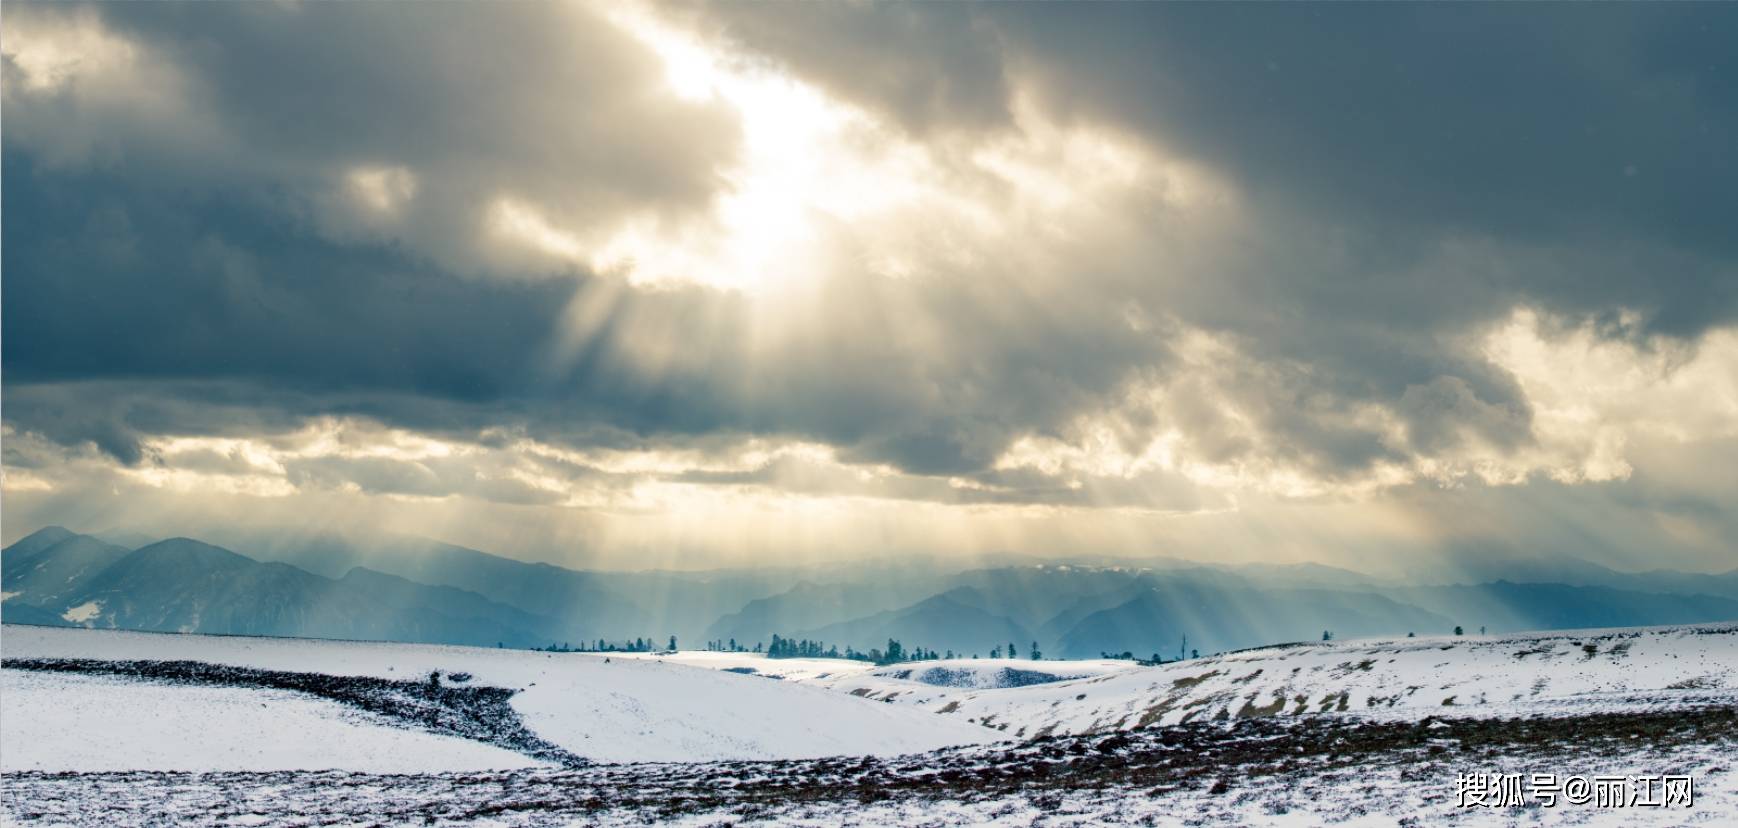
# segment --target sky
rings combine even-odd
[[[931,557],[951,560],[1173,557],[1209,561],[1315,561],[1386,573],[1521,558],[1576,558],[1624,568],[1738,568],[1738,4],[618,4],[513,2],[489,4],[7,4],[3,18],[0,531],[7,543],[44,525],[194,536],[215,525],[405,532],[572,567],[699,568]]]

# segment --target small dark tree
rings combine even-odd
[[[1333,637],[1331,631],[1325,629],[1322,634],[1322,641],[1326,642],[1331,641]]]
[[[1460,636],[1464,635],[1464,629],[1458,625],[1454,627],[1453,634],[1457,636]]]
[[[1036,661],[1041,659],[1041,652],[1037,642],[1033,641],[1031,644],[1030,653],[1030,659]]]

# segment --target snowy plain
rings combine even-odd
[[[963,719],[1020,737],[1082,733],[1254,716],[1335,712],[1413,718],[1426,715],[1495,716],[1523,713],[1592,712],[1609,706],[1631,707],[1650,694],[1664,705],[1682,697],[1738,693],[1738,624],[1572,631],[1507,635],[1377,639],[1278,646],[1141,668],[1129,667],[1075,680],[1008,688],[945,687],[896,678],[881,670],[810,679],[816,686]]]
[[[1262,715],[1341,713],[1390,718],[1449,713],[1459,717],[1599,710],[1611,706],[1630,708],[1650,697],[1659,704],[1738,694],[1738,623],[1646,628],[1597,629],[1516,634],[1374,639],[1283,645],[1144,667],[1122,660],[953,659],[878,667],[839,659],[770,659],[754,653],[685,652],[660,658],[714,669],[746,671],[966,720],[1018,738],[1070,734]],[[1008,673],[1053,679],[1013,686],[1004,679]]]
[[[0,699],[7,822],[109,825],[202,824],[803,825],[1738,825],[1738,627],[1737,623],[1510,635],[1366,640],[1279,646],[1148,667],[1119,662],[965,660],[874,667],[857,662],[719,653],[604,655],[409,645],[5,627],[0,649],[8,662]],[[604,764],[566,769],[480,742],[430,733],[294,692],[131,680],[20,667],[27,659],[178,660],[413,682],[437,670],[450,682],[511,688],[511,712],[543,738]],[[1671,809],[1461,809],[1454,804],[1458,773],[1549,771],[1583,774],[1689,773],[1697,779],[1696,807]],[[1057,679],[1027,685],[1032,673]]]
[[[543,767],[547,764],[505,749],[461,738],[401,728],[337,703],[287,691],[218,687],[187,687],[131,681],[118,678],[7,670],[0,671],[0,771],[123,771],[143,768],[182,771],[261,771],[291,768],[332,769],[369,773],[419,773]]]
[[[891,755],[990,741],[998,735],[964,721],[939,720],[920,710],[875,703],[823,688],[645,659],[625,659],[599,655],[464,647],[6,626],[0,652],[6,658],[188,661],[275,670],[417,681],[432,672],[472,674],[469,684],[517,689],[510,703],[532,732],[582,757],[602,762],[787,759],[842,755]],[[37,695],[0,696],[0,717],[33,717]],[[44,756],[42,762],[72,761]]]
[[[1044,683],[1090,677],[1137,669],[1135,662],[1122,660],[945,659],[880,666],[868,662],[833,658],[769,658],[759,653],[699,651],[683,651],[672,654],[628,653],[629,658],[656,660],[806,683],[837,683],[852,679],[885,679],[951,687],[989,689],[1020,685],[1013,682]]]

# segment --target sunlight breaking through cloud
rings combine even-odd
[[[1231,536],[1253,556],[1353,555],[1519,536],[1555,549],[1585,542],[1567,527],[1622,517],[1683,562],[1729,557],[1732,481],[1707,469],[1738,453],[1738,308],[1731,289],[1731,171],[1705,162],[1726,152],[1732,119],[1719,82],[1659,84],[1661,75],[1715,70],[1652,64],[1679,29],[1591,25],[1569,50],[1543,10],[1492,10],[1536,56],[1489,55],[1513,84],[1478,96],[1435,61],[1440,35],[1351,12],[1246,14],[1214,7],[792,7],[633,4],[139,6],[26,4],[8,8],[4,74],[7,231],[5,482],[7,526],[118,509],[130,515],[318,511],[335,523],[439,526],[539,554],[629,559],[663,543],[692,561],[776,548],[781,555],[1043,549],[1047,544],[1138,554],[1222,555]],[[1471,502],[1489,526],[1444,519]],[[1637,124],[1694,125],[1657,135]],[[1368,53],[1333,47],[1353,35]]]

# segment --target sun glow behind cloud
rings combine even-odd
[[[741,132],[741,157],[734,167],[718,171],[725,184],[708,214],[697,220],[676,222],[654,215],[635,215],[587,244],[541,228],[533,234],[551,253],[581,260],[597,271],[624,274],[632,284],[650,286],[672,283],[696,283],[749,292],[775,291],[815,266],[816,223],[823,217],[847,220],[885,204],[897,191],[861,172],[868,160],[843,149],[844,135],[862,126],[860,115],[827,99],[817,90],[764,65],[725,54],[687,32],[659,21],[649,8],[635,4],[612,8],[607,18],[654,52],[664,65],[672,94],[693,102],[724,103],[737,117]]]
[[[661,60],[671,94],[689,102],[724,105],[736,118],[741,138],[737,161],[717,171],[722,186],[703,215],[680,217],[654,212],[631,213],[615,225],[565,228],[533,204],[506,194],[493,205],[490,222],[496,231],[557,259],[581,264],[596,272],[619,275],[636,288],[699,284],[775,301],[806,292],[832,272],[849,269],[889,278],[922,278],[942,268],[976,264],[985,245],[1009,241],[1028,243],[1033,230],[1067,240],[1106,218],[1105,212],[1134,193],[1149,192],[1173,207],[1207,210],[1231,204],[1230,187],[1201,167],[1152,155],[1151,148],[1084,125],[1057,126],[1027,102],[1017,106],[1021,129],[1005,134],[920,141],[862,109],[837,100],[772,63],[664,19],[643,4],[614,7],[606,16]]]
[[[1182,525],[1238,513],[1253,549],[1359,534],[1419,541],[1397,501],[1416,491],[1512,498],[1562,488],[1645,501],[1662,478],[1710,501],[1731,500],[1730,478],[1701,468],[1738,447],[1737,348],[1717,290],[1689,314],[1680,306],[1730,268],[1624,218],[1608,247],[1429,214],[1478,170],[1412,180],[1413,167],[1452,170],[1453,152],[1419,155],[1397,171],[1343,118],[1314,125],[1344,144],[1353,164],[1311,142],[1310,111],[1268,107],[1277,76],[1213,72],[1210,97],[1191,95],[1190,64],[1138,53],[1105,74],[1070,74],[1110,42],[1053,61],[1020,44],[1020,14],[979,6],[955,19],[922,7],[841,7],[833,33],[738,17],[741,7],[527,4],[418,11],[448,22],[411,35],[367,5],[210,10],[210,30],[143,25],[148,11],[25,4],[7,13],[8,195],[45,217],[8,252],[9,354],[6,491],[13,503],[70,503],[80,486],[198,502],[351,505],[333,512],[488,535],[529,520],[630,547],[765,549],[1097,546],[1147,551]],[[303,101],[252,90],[277,70],[250,62],[279,42],[330,58],[355,83]],[[1673,538],[1719,552],[1730,527],[1689,506],[1654,513]],[[418,38],[463,31],[523,60],[480,66]],[[1370,169],[1411,189],[1370,203],[1392,226],[1345,209]],[[1296,88],[1292,102],[1357,92],[1362,78]],[[169,336],[133,336],[185,307],[200,320]],[[1323,192],[1289,179],[1296,160],[1334,180]],[[1149,62],[1179,86],[1123,85]],[[883,34],[948,33],[921,50]],[[1262,126],[1287,149],[1273,168]],[[1457,121],[1473,128],[1489,119],[1474,106]],[[1641,335],[1657,322],[1685,339]]]
[[[82,13],[59,19],[39,19],[24,15],[12,15],[7,27],[8,41],[6,54],[21,74],[24,87],[36,92],[132,71],[140,57],[139,49],[127,40],[114,36],[101,27],[94,14]]]
[[[417,179],[411,171],[402,167],[369,165],[354,168],[346,177],[346,183],[351,197],[361,206],[377,215],[390,215],[398,212],[417,193]]]

